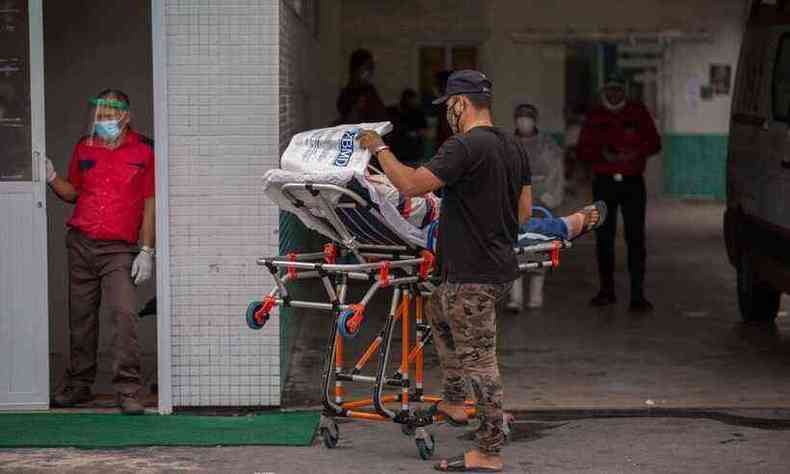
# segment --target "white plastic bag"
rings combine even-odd
[[[281,168],[287,171],[312,174],[345,170],[349,170],[363,175],[372,155],[359,145],[358,136],[362,130],[374,130],[383,136],[391,131],[393,127],[390,122],[373,123],[351,124],[321,129],[310,130],[296,134],[291,140],[281,159]]]

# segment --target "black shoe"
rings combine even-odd
[[[590,305],[593,306],[600,307],[610,305],[616,303],[616,298],[614,292],[611,292],[602,290],[594,297],[590,301]]]
[[[126,415],[140,415],[144,414],[144,406],[136,397],[123,395],[119,395],[119,401],[121,412]]]
[[[654,308],[652,304],[648,300],[642,296],[643,297],[632,298],[629,307],[629,311],[637,313],[647,313],[652,312]]]
[[[75,388],[68,386],[53,397],[52,404],[53,408],[68,408],[93,401],[95,397],[91,392],[90,388],[86,387]]]

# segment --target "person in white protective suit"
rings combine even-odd
[[[552,137],[538,129],[538,110],[533,104],[521,104],[514,110],[515,135],[524,147],[528,155],[533,175],[533,194],[536,204],[551,210],[556,208],[563,203],[565,184],[564,167],[564,154],[562,150]],[[529,297],[526,304],[527,308],[540,308],[543,303],[543,288],[546,270],[540,269],[529,274]],[[524,285],[523,278],[519,278],[514,284],[507,307],[511,311],[520,311],[524,305],[523,289]]]

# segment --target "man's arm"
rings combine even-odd
[[[73,185],[66,180],[59,176],[55,176],[53,180],[48,183],[55,194],[63,200],[70,203],[75,203],[79,195],[79,193]]]
[[[56,172],[53,164],[51,160],[47,158],[46,162],[47,182],[58,197],[67,202],[73,203],[77,200],[79,193],[76,187],[67,180],[60,177]]]
[[[398,191],[408,197],[420,196],[443,187],[444,183],[425,167],[415,169],[400,163],[393,153],[389,149],[378,152],[377,157],[384,172]],[[372,152],[385,144],[379,135],[374,132],[365,131],[360,137],[361,145]]]
[[[523,186],[519,200],[519,205],[518,214],[519,224],[524,224],[528,222],[531,217],[532,213],[532,203],[531,186],[527,185],[528,186]]]
[[[661,150],[661,140],[657,130],[652,116],[647,108],[643,107],[640,119],[643,139],[640,147],[640,151],[645,158],[655,155]]]
[[[145,198],[143,221],[141,231],[141,239],[143,246],[154,248],[155,246],[155,213],[156,205],[154,197]]]

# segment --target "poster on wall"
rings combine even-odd
[[[730,94],[731,84],[731,77],[732,69],[730,64],[711,64],[710,69],[710,85],[713,89],[713,93],[716,95],[723,95],[725,96]]]

